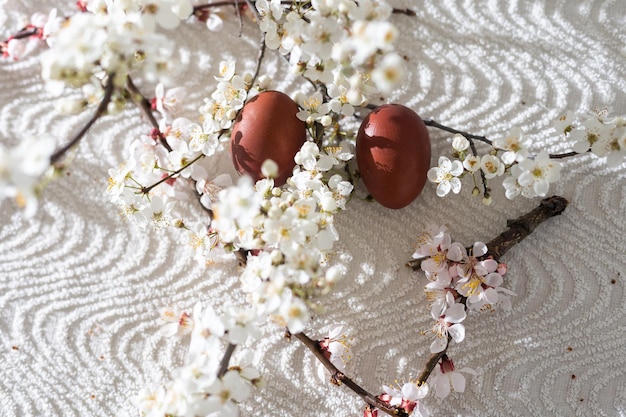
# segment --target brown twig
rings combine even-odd
[[[441,359],[446,353],[452,337],[448,335],[448,342],[445,349],[440,352],[432,354],[429,359],[424,366],[422,371],[419,375],[416,382],[418,386],[426,382],[433,371]]]
[[[220,366],[217,374],[218,378],[219,378],[223,377],[228,370],[229,363],[232,356],[237,346],[237,345],[230,343],[229,343],[224,354],[220,363]]]
[[[158,181],[154,183],[149,186],[143,187],[141,189],[141,194],[147,194],[154,188],[164,182],[176,176],[189,167],[194,163],[205,157],[204,153],[199,155],[193,159],[188,163],[177,170],[171,173]]]
[[[401,409],[389,405],[370,393],[352,380],[336,368],[324,354],[318,342],[313,340],[303,333],[297,333],[292,335],[307,347],[320,362],[324,365],[331,375],[331,380],[334,384],[339,385],[343,384],[358,395],[368,404],[379,409],[389,415],[400,417],[408,417],[408,414]]]
[[[34,28],[25,28],[21,30],[14,35],[9,38],[11,39],[22,39],[41,34],[41,29],[36,27],[32,27]]]
[[[127,76],[127,89],[130,94],[131,98],[137,105],[155,130],[159,140],[170,153],[172,150],[165,137],[160,130],[159,124],[153,114],[150,101],[143,95],[135,85],[130,76]]]
[[[104,95],[95,112],[93,115],[74,137],[65,145],[53,153],[50,158],[50,164],[53,165],[59,162],[62,157],[81,140],[97,119],[103,115],[106,111],[114,90],[114,74],[109,74],[104,90],[105,89]]]
[[[483,136],[471,134],[441,124],[431,119],[423,119],[424,123],[428,126],[432,127],[451,133],[455,134],[459,134],[471,141],[475,140],[483,142],[491,146],[492,145],[492,141]]]
[[[416,12],[408,8],[402,8],[404,9],[398,8],[393,8],[392,11],[392,13],[397,14],[403,14],[409,16],[416,16]]]
[[[486,256],[491,256],[496,260],[498,260],[515,245],[533,232],[536,227],[548,219],[562,213],[568,205],[568,201],[564,198],[559,196],[554,196],[543,199],[538,207],[526,214],[514,220],[507,221],[507,230],[502,233],[488,243],[487,244],[488,251]]]

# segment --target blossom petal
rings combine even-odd
[[[437,353],[441,352],[446,348],[447,344],[447,338],[443,337],[437,337],[431,344],[430,348],[430,352],[433,353]]]
[[[472,249],[472,255],[475,257],[480,257],[487,253],[487,247],[485,243],[481,242],[475,242]]]
[[[451,388],[450,379],[445,375],[441,374],[434,377],[434,381],[435,395],[441,399],[445,398],[449,395]]]
[[[461,373],[457,372],[452,372],[449,376],[452,387],[456,392],[463,393],[465,389],[466,380],[465,378]]]
[[[438,184],[436,192],[437,196],[442,197],[446,196],[450,191],[452,187],[450,182],[448,181],[444,181]]]
[[[465,334],[465,327],[461,324],[455,324],[448,328],[449,335],[450,334],[455,342],[458,343],[464,340]]]

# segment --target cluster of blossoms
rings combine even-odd
[[[188,0],[144,0],[140,1],[104,0],[89,0],[79,2],[80,11],[67,19],[60,29],[50,35],[52,40],[50,49],[41,55],[42,77],[52,89],[58,90],[67,85],[76,88],[82,88],[85,98],[65,105],[66,108],[77,112],[102,95],[102,85],[104,77],[113,77],[116,93],[109,106],[108,112],[121,111],[125,102],[124,91],[128,76],[139,71],[145,80],[152,82],[169,82],[177,67],[174,41],[156,28],[173,29],[184,19],[191,15],[193,8]]]
[[[40,180],[43,174],[48,170],[50,163],[50,157],[54,150],[54,142],[44,138],[26,137],[16,147],[7,149],[0,143],[0,200],[7,198],[15,199],[18,206],[25,208],[24,216],[29,217],[35,213],[38,204],[37,195],[40,188]]]
[[[152,224],[157,226],[184,225],[175,209],[175,202],[189,198],[186,190],[195,188],[204,207],[210,210],[219,190],[233,183],[226,173],[211,179],[208,174],[211,162],[209,157],[222,150],[229,138],[228,133],[238,110],[242,108],[247,97],[255,94],[268,85],[267,77],[260,77],[257,83],[252,87],[252,74],[239,75],[235,73],[235,64],[231,61],[220,62],[217,88],[200,109],[200,122],[195,122],[183,117],[175,117],[186,92],[181,88],[175,88],[165,91],[161,84],[157,85],[153,106],[162,116],[158,128],[131,143],[129,156],[122,166],[110,170],[107,191],[113,202],[119,204],[124,213],[140,224]],[[209,241],[205,226],[191,227],[197,231],[195,245],[200,257],[206,255],[207,246],[203,244],[205,237]]]
[[[219,315],[210,307],[203,308],[199,302],[191,314],[167,309],[162,312],[162,318],[166,323],[162,328],[164,334],[191,334],[189,348],[183,365],[172,372],[172,380],[165,386],[153,390],[145,389],[140,392],[138,402],[140,412],[147,417],[210,415],[228,417],[236,417],[239,413],[238,404],[248,398],[252,388],[263,386],[263,381],[259,372],[252,364],[251,355],[243,354],[239,364],[235,366],[228,366],[235,347],[257,338],[259,334],[257,317],[249,311],[232,306],[225,306],[223,315]]]
[[[325,356],[340,372],[345,373],[347,363],[351,358],[351,347],[346,335],[342,333],[343,326],[337,326],[329,331],[328,335],[319,342],[320,349],[321,349]],[[318,376],[322,382],[328,379],[326,369],[321,362],[318,366]]]
[[[502,287],[503,277],[507,271],[507,264],[499,263],[487,254],[487,246],[481,242],[477,242],[468,250],[458,242],[453,242],[445,227],[431,228],[420,236],[413,258],[421,261],[420,265],[429,281],[425,287],[426,297],[431,306],[431,315],[435,322],[432,328],[435,338],[430,347],[430,351],[435,354],[445,351],[451,341],[459,343],[465,339],[465,328],[463,324],[468,311],[478,311],[492,310],[498,307],[507,310],[511,307],[509,296],[514,294],[509,290]],[[475,373],[470,369],[455,370],[453,362],[445,354],[440,362],[440,373],[433,378],[436,395],[443,398],[449,394],[451,387],[457,391],[463,392],[465,385],[465,379],[461,372]]]
[[[388,20],[393,10],[386,2],[374,0],[317,0],[284,4],[279,0],[259,0],[255,4],[260,16],[260,28],[265,34],[265,42],[268,48],[276,50],[288,57],[292,69],[311,80],[324,83],[329,89],[331,97],[340,97],[345,103],[360,105],[366,102],[368,95],[377,90],[386,93],[393,89],[404,75],[403,59],[394,50],[393,44],[398,35],[397,29]]]
[[[211,225],[222,240],[247,253],[246,265],[241,277],[242,288],[259,315],[270,316],[289,329],[293,333],[301,332],[311,316],[311,309],[318,308],[316,296],[327,292],[342,274],[339,266],[328,266],[328,258],[339,236],[333,224],[334,214],[343,209],[353,189],[352,184],[337,173],[332,173],[345,165],[345,161],[330,155],[322,150],[313,142],[307,141],[295,157],[296,167],[284,187],[275,187],[272,178],[277,170],[276,163],[268,160],[263,165],[264,174],[268,176],[255,184],[247,177],[242,177],[236,185],[220,191],[218,200],[213,206],[215,217]],[[340,155],[349,159],[353,154],[346,152]]]
[[[480,156],[472,151],[470,141],[464,136],[460,134],[455,135],[452,142],[454,154],[458,159],[451,160],[444,156],[439,157],[438,166],[431,168],[428,172],[428,179],[437,185],[437,196],[444,197],[451,191],[456,194],[460,192],[461,186],[461,178],[466,175],[471,175],[474,181],[474,194],[479,194],[476,175],[485,183],[494,178],[507,175],[503,182],[507,198],[511,199],[520,194],[529,198],[546,195],[550,184],[559,180],[561,165],[558,161],[551,159],[547,152],[542,151],[534,158],[529,158],[529,148],[532,140],[524,137],[520,129],[511,129],[507,136],[495,140],[491,144],[491,151],[484,155]],[[484,201],[488,205],[491,201],[489,193],[485,192]]]
[[[32,15],[28,21],[24,24],[22,29],[10,36],[4,41],[0,42],[0,54],[5,58],[10,58],[16,60],[21,58],[44,40],[49,46],[54,41],[52,35],[59,29],[64,19],[58,16],[58,9],[52,9],[48,15],[39,12]]]
[[[420,401],[427,396],[429,392],[429,388],[427,384],[417,384],[414,382],[410,381],[403,384],[401,387],[397,388],[387,385],[383,386],[383,393],[377,397],[388,405],[394,407],[412,417],[428,417],[429,413]],[[368,406],[364,412],[364,417],[379,417],[379,409]]]
[[[498,138],[492,142],[485,141],[491,145],[491,151],[480,157],[470,147],[471,143],[464,135],[456,134],[451,142],[456,159],[452,160],[444,156],[439,157],[438,166],[430,169],[428,173],[429,180],[437,185],[437,196],[444,197],[450,192],[459,193],[462,185],[461,178],[466,175],[471,175],[474,179],[474,193],[479,194],[476,177],[478,173],[484,183],[495,177],[505,176],[503,183],[506,197],[512,199],[519,195],[529,198],[546,196],[550,185],[560,179],[561,165],[557,159],[571,154],[551,155],[542,149],[534,158],[529,157],[530,139],[523,136],[520,128],[513,128],[505,138]],[[608,119],[605,112],[594,112],[577,116],[572,111],[555,121],[554,127],[557,133],[573,144],[573,152],[578,153],[590,152],[600,158],[606,158],[607,166],[612,169],[622,163],[626,154],[626,119],[619,117]],[[485,204],[490,202],[489,194],[485,193]]]
[[[569,112],[555,123],[555,128],[559,134],[564,134],[570,141],[574,143],[573,150],[578,153],[590,152],[597,156],[602,158],[606,157],[607,167],[614,168],[623,162],[626,155],[626,120],[622,117],[616,117],[609,120],[605,111],[600,111],[577,116],[571,112]]]

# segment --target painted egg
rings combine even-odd
[[[283,185],[291,174],[295,165],[294,158],[306,139],[306,123],[297,118],[296,114],[299,110],[298,105],[286,94],[276,91],[267,91],[259,94],[248,101],[240,112],[233,126],[231,137],[231,156],[236,169],[241,175],[246,174],[250,176],[256,181],[262,178],[261,167],[265,160],[272,159],[278,166],[278,174],[274,181],[276,186]]]
[[[376,108],[362,122],[357,136],[356,147],[356,158],[359,171],[365,186],[373,198],[385,207],[397,209],[407,206],[420,194],[426,182],[431,159],[431,145],[428,131],[423,121],[413,110],[398,104],[387,104]]]

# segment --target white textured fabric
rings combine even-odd
[[[142,232],[119,215],[105,194],[107,170],[123,161],[129,142],[150,127],[131,106],[121,115],[102,118],[84,140],[67,176],[49,184],[35,218],[26,221],[10,202],[0,202],[0,416],[136,416],[133,399],[139,388],[164,382],[184,353],[185,341],[158,336],[158,309],[169,304],[189,309],[197,300],[218,304],[238,296],[236,266],[202,267],[181,247],[187,244],[176,230]],[[626,233],[626,165],[608,170],[600,160],[586,154],[564,161],[562,180],[551,190],[571,201],[565,213],[543,225],[504,257],[511,269],[504,282],[515,292],[512,311],[469,315],[466,340],[449,351],[457,366],[474,368],[479,376],[469,376],[466,392],[440,400],[431,395],[424,401],[434,416],[626,416],[626,295],[624,288]],[[416,9],[417,16],[393,16],[401,34],[398,46],[410,69],[406,83],[389,101],[407,104],[424,117],[494,139],[518,125],[533,139],[533,150],[568,151],[572,145],[557,138],[550,125],[561,113],[607,107],[613,115],[626,115],[626,2],[618,0],[405,1],[394,5]],[[539,200],[506,200],[500,187],[494,184],[494,205],[485,207],[467,191],[440,200],[429,183],[421,196],[408,207],[397,211],[354,199],[338,217],[339,249],[348,268],[347,277],[325,301],[327,312],[315,318],[308,333],[318,338],[334,324],[343,324],[354,344],[348,373],[375,395],[383,385],[416,377],[429,354],[430,335],[420,335],[432,325],[422,291],[425,277],[403,266],[411,258],[417,234],[429,223],[447,223],[454,238],[468,245],[475,240],[487,241],[503,230],[507,221],[534,207]],[[284,340],[281,329],[268,326],[257,350],[268,385],[243,406],[245,416],[361,416],[364,403],[346,388],[318,382],[315,359],[299,342]],[[61,144],[91,116],[62,117],[52,110],[55,98],[41,86],[37,50],[22,60],[0,62],[0,140],[11,145],[27,134],[44,134]],[[239,68],[253,68],[259,36],[253,23],[246,21],[241,38],[235,23],[215,35],[199,24],[184,24],[173,34],[187,63],[177,79],[189,90],[190,109],[198,106],[216,83],[212,78],[221,57],[237,57]],[[0,25],[3,37],[20,27],[20,20],[37,10],[47,12],[53,5],[69,13],[73,3],[48,0],[0,0]],[[288,73],[283,59],[268,51],[261,71],[273,75],[278,89],[292,93],[305,83]],[[432,129],[433,159],[449,152],[449,135]],[[234,172],[225,153],[214,170]]]

